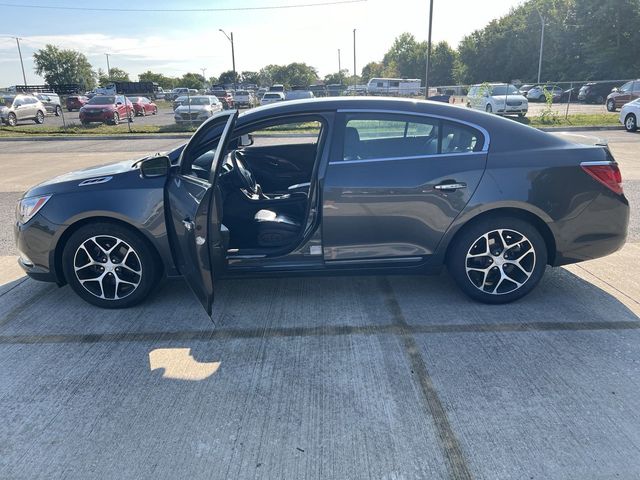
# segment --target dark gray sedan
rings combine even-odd
[[[630,208],[622,190],[620,170],[606,145],[579,145],[496,116],[435,102],[372,98],[294,100],[251,110],[240,115],[235,111],[220,112],[203,124],[186,145],[167,153],[63,175],[28,190],[19,204],[15,233],[22,268],[33,278],[69,284],[84,300],[104,308],[128,307],[144,299],[163,276],[183,276],[207,311],[211,314],[214,281],[223,277],[375,273],[422,274],[437,272],[445,264],[461,289],[474,299],[490,303],[506,303],[523,297],[537,285],[547,265],[557,266],[604,256],[618,250],[625,242]]]

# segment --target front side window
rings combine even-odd
[[[485,140],[478,130],[465,125],[434,118],[405,115],[383,114],[352,114],[347,117],[344,134],[343,160],[359,160],[414,157],[447,154],[467,153],[481,150]]]
[[[621,87],[619,88],[620,92],[625,92],[625,93],[631,90],[631,88],[632,82],[628,82]]]

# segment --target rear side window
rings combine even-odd
[[[357,160],[414,157],[458,153],[467,153],[481,150],[484,142],[482,134],[475,129],[465,125],[433,118],[404,115],[384,114],[354,114],[347,117],[344,135],[343,160]]]

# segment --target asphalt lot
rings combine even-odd
[[[166,282],[146,304],[124,311],[100,311],[82,302],[67,288],[27,280],[16,267],[11,229],[16,199],[31,184],[72,169],[139,156],[179,144],[181,140],[99,140],[0,142],[0,394],[0,479],[90,478],[370,479],[628,479],[640,477],[640,219],[633,206],[640,204],[640,134],[606,131],[594,133],[607,139],[621,167],[632,209],[629,242],[622,251],[600,260],[548,271],[539,287],[522,301],[506,306],[479,305],[462,296],[446,273],[436,277],[354,277],[227,281],[217,283],[213,325],[182,281]]]

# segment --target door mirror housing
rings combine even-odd
[[[247,147],[253,145],[254,141],[252,135],[250,134],[244,134],[246,135],[241,135],[239,139],[239,147]]]
[[[614,93],[619,91],[620,90],[616,87],[614,87],[611,91],[611,92],[615,92]]]
[[[139,166],[141,176],[144,178],[153,178],[162,177],[168,175],[171,165],[169,157],[165,156],[155,156],[146,159],[141,162]]]

